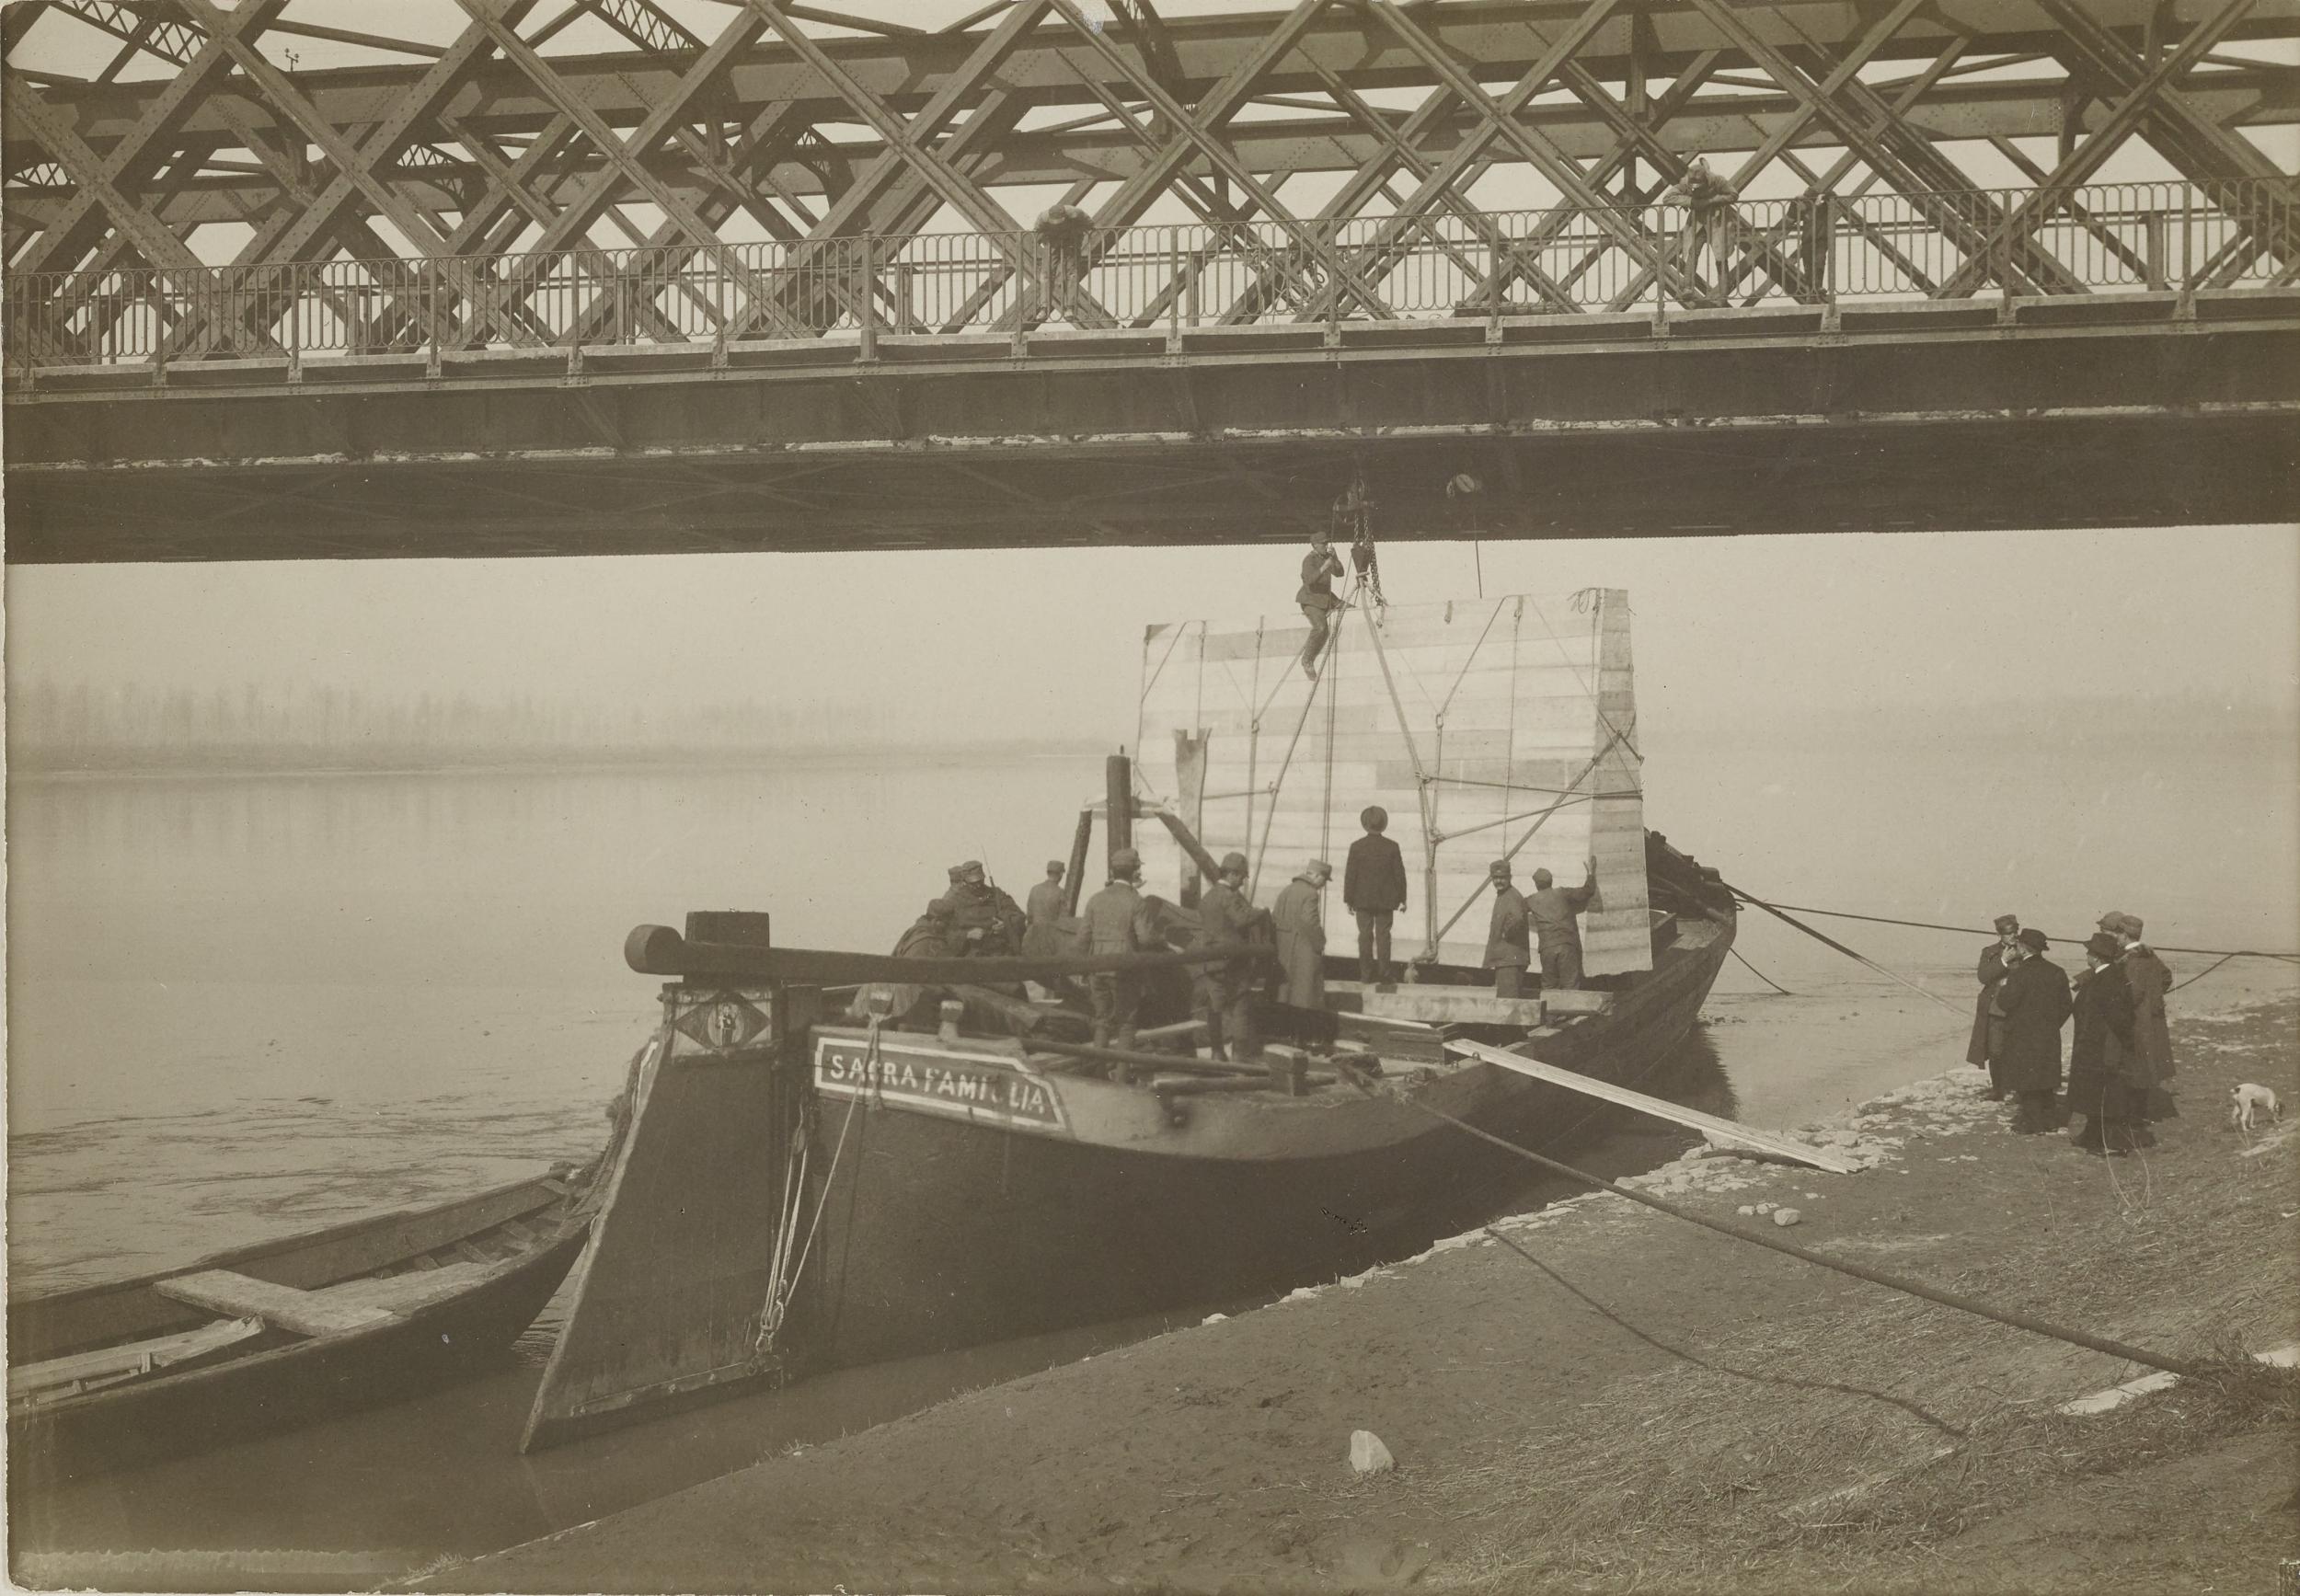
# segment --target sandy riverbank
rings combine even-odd
[[[513,1590],[1437,1588],[1765,1590],[2267,1588],[2277,1556],[2300,1555],[2292,1382],[2229,1392],[2195,1382],[2091,1418],[2060,1417],[2057,1404],[2145,1372],[2113,1359],[1938,1307],[1693,1227],[1607,1195],[1511,1220],[1371,1276],[954,1400],[927,1411],[435,1576],[431,1589]],[[2228,1085],[2257,1080],[2300,1102],[2300,996],[2269,1000],[2192,1007],[2175,1021],[2183,1111],[2147,1154],[2109,1161],[2076,1154],[2061,1138],[2015,1138],[1966,1071],[1915,1084],[1811,1129],[1869,1166],[1846,1177],[1696,1153],[1639,1181],[1720,1218],[1765,1202],[1800,1209],[1794,1240],[2009,1307],[2179,1356],[2300,1337],[2299,1123],[2248,1142],[2225,1119]],[[1398,1459],[1395,1472],[1358,1479],[1345,1463],[1351,1430],[1374,1430]]]

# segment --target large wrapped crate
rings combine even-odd
[[[1155,626],[1145,635],[1135,781],[1139,798],[1171,808],[1217,857],[1235,848],[1248,858],[1253,901],[1264,904],[1314,857],[1335,867],[1326,913],[1332,952],[1355,947],[1341,893],[1343,861],[1367,806],[1384,807],[1409,872],[1409,904],[1394,923],[1394,956],[1482,966],[1491,908],[1487,868],[1495,858],[1510,857],[1519,890],[1530,893],[1534,868],[1547,867],[1563,888],[1578,886],[1594,855],[1599,892],[1581,921],[1585,971],[1602,975],[1649,969],[1651,956],[1628,606],[1623,591],[1593,588],[1567,597],[1514,596],[1378,608],[1362,598],[1341,612],[1315,679],[1299,663],[1309,628],[1295,614],[1220,628],[1202,620]],[[1134,827],[1150,890],[1173,895],[1194,870],[1160,824]]]

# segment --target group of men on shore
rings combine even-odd
[[[2178,1113],[2167,1085],[2175,1074],[2164,999],[2170,987],[2170,971],[2144,940],[2141,918],[2110,910],[2084,944],[2086,967],[2072,977],[2048,957],[2051,939],[2009,913],[1995,918],[1996,939],[1984,947],[1976,969],[1980,985],[1967,1062],[1989,1071],[1991,1099],[2016,1101],[2013,1131],[2025,1134],[2050,1133],[2069,1124],[2075,1147],[2095,1154],[2122,1154],[2154,1143],[2150,1122]],[[2061,1031],[2073,1019],[2064,1097]]]

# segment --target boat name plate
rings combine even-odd
[[[1008,1060],[983,1054],[955,1054],[926,1045],[881,1038],[875,1054],[868,1039],[820,1037],[815,1049],[815,1085],[825,1096],[851,1098],[864,1097],[874,1102],[975,1121],[1064,1132],[1069,1129],[1063,1104],[1050,1082]]]

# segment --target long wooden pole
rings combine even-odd
[[[1106,790],[1108,830],[1108,855],[1113,857],[1120,850],[1133,848],[1133,799],[1130,760],[1122,752],[1109,756],[1106,762]]]
[[[1074,917],[1078,913],[1090,847],[1094,811],[1090,808],[1081,810],[1075,830],[1068,864],[1065,891],[1065,915]]]

